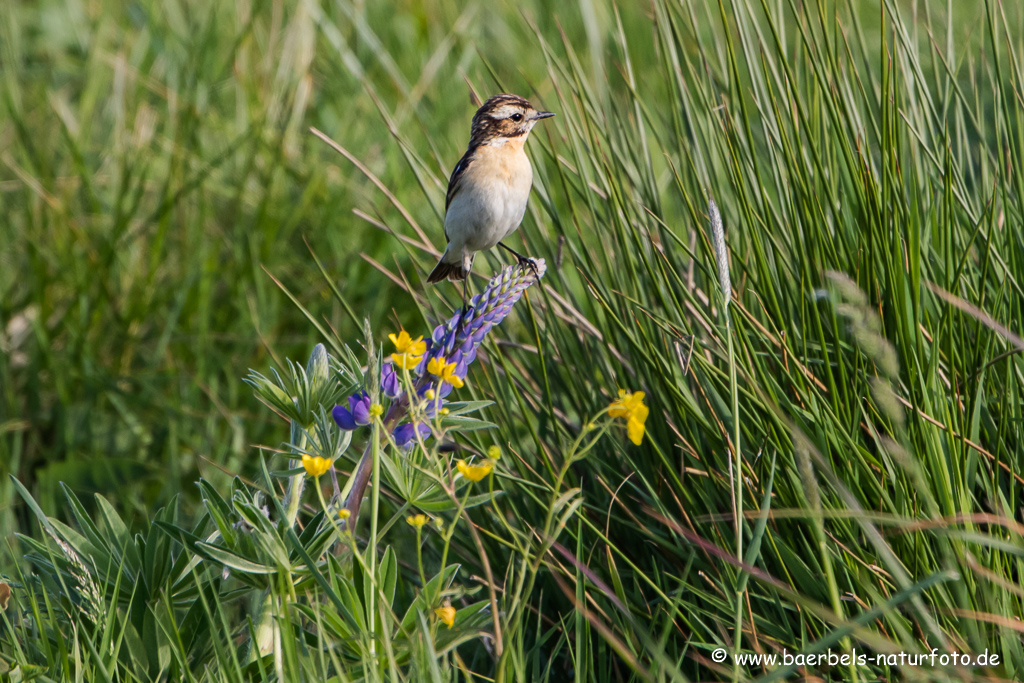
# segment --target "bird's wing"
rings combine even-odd
[[[459,191],[462,180],[465,178],[465,172],[472,162],[476,149],[475,147],[470,147],[458,163],[451,174],[447,190],[445,207],[446,213],[453,199]],[[446,231],[446,240],[450,240]]]

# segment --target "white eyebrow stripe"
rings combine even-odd
[[[514,105],[504,105],[491,112],[490,117],[497,119],[502,119],[507,118],[516,113],[522,113],[522,107]]]

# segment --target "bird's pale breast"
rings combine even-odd
[[[532,168],[521,144],[506,144],[501,146],[483,145],[478,149],[461,182],[458,194],[452,199],[445,218],[446,234],[453,243],[461,243],[472,252],[490,249],[518,227],[524,215],[532,183]]]

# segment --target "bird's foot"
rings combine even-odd
[[[531,258],[516,254],[518,267],[525,271],[528,270],[532,272],[534,276],[539,278],[539,274],[536,262]]]
[[[518,267],[525,271],[526,270],[530,270],[539,280],[540,274],[536,262],[532,259],[520,254],[503,243],[499,242],[498,246],[507,251],[516,258]]]

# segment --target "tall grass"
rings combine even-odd
[[[773,680],[800,675],[842,679],[1019,679],[1024,662],[1021,640],[1022,328],[1022,7],[1013,3],[819,3],[658,0],[642,7],[583,2],[571,9],[436,2],[391,9],[343,1],[284,10],[277,5],[180,11],[142,4],[141,29],[100,31],[102,13],[76,33],[67,19],[43,39],[23,34],[25,7],[9,6],[3,36],[6,109],[0,124],[5,242],[27,246],[4,254],[3,462],[34,490],[38,508],[1,511],[5,526],[35,536],[12,545],[14,600],[0,631],[2,661],[56,679],[256,678],[364,680]],[[460,643],[435,642],[428,609],[403,646],[380,655],[373,628],[352,635],[354,650],[335,645],[344,604],[324,597],[363,574],[340,563],[303,596],[285,570],[259,587],[281,628],[300,629],[269,659],[244,657],[260,613],[167,528],[201,529],[217,498],[257,495],[227,473],[243,472],[271,494],[250,443],[277,445],[285,436],[238,382],[247,370],[307,356],[315,340],[354,343],[360,316],[370,315],[378,343],[386,330],[434,325],[460,304],[456,289],[424,290],[448,170],[465,142],[466,82],[480,93],[516,90],[559,114],[529,142],[535,169],[534,196],[516,249],[548,259],[548,273],[482,352],[468,388],[496,428],[460,438],[470,452],[503,443],[501,494],[442,545],[416,542],[388,524],[407,504],[386,484],[375,498],[385,542],[356,544],[382,578],[395,572],[395,614],[421,609],[417,557],[442,584],[455,563],[459,592],[500,591],[501,654],[491,613]],[[178,581],[150,608],[150,634],[131,635],[130,592],[116,573],[100,582],[104,610],[69,603],[76,575],[51,538],[72,534],[43,512],[70,522],[117,557],[133,540],[114,510],[58,497],[60,479],[82,492],[122,484],[115,507],[138,523]],[[794,668],[714,660],[718,647],[732,653],[925,652],[999,653],[994,667],[908,666],[886,662]],[[641,448],[612,431],[576,458],[587,424],[621,389],[645,391],[651,413]],[[728,318],[706,211],[711,197],[720,211],[730,263]],[[320,327],[318,332],[261,271],[265,265]],[[169,507],[150,525],[151,507],[182,490],[186,510]],[[194,516],[191,487],[198,466],[210,481]],[[325,281],[300,239],[304,231],[328,276]],[[305,131],[321,129],[345,155]],[[487,255],[479,269],[498,268],[500,255]]]

